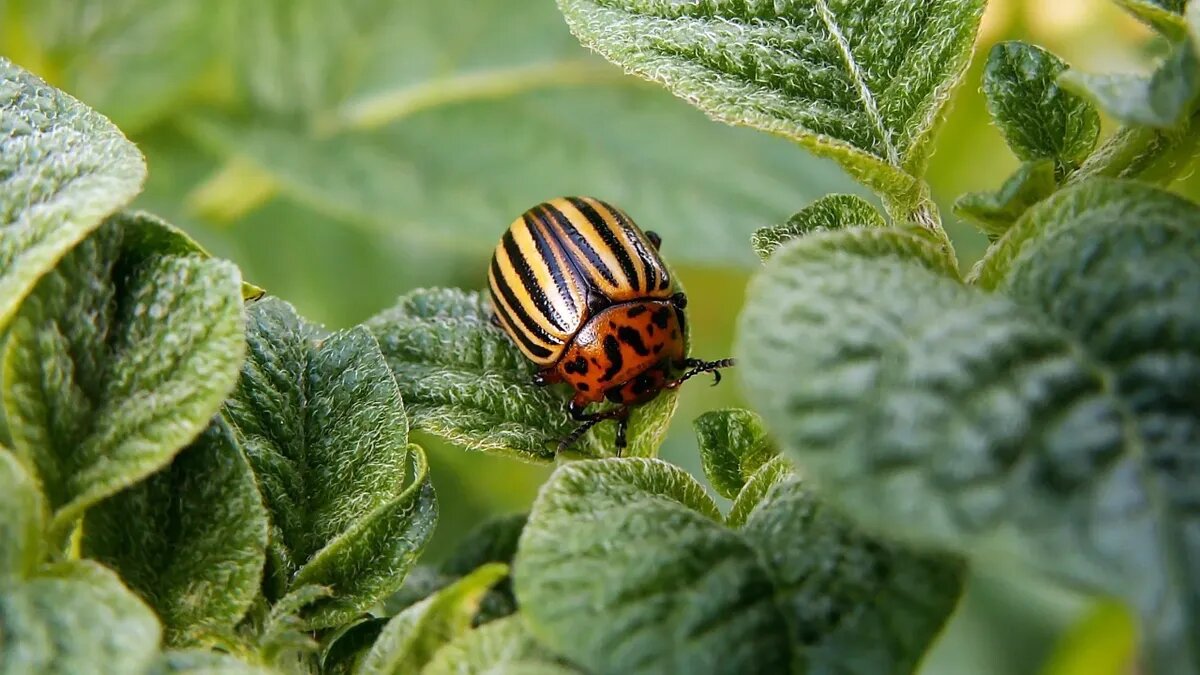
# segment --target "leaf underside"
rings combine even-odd
[[[658,82],[722,122],[754,127],[794,139],[817,153],[832,157],[858,178],[890,196],[913,198],[928,155],[928,142],[946,98],[967,64],[984,3],[977,0],[834,2],[826,0],[785,0],[773,3],[671,2],[664,0],[558,0],[570,27],[582,42],[634,74]]]

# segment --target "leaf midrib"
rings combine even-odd
[[[862,71],[854,56],[850,46],[837,23],[835,17],[826,0],[815,0],[818,13],[828,32],[836,44],[865,109],[868,117],[879,136],[886,153],[887,162],[896,167],[901,167],[898,151],[894,146],[880,114],[874,96],[869,87]]]

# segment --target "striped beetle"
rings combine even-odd
[[[684,334],[686,295],[676,291],[669,272],[659,255],[660,238],[652,231],[643,232],[623,211],[590,196],[553,199],[529,209],[509,226],[493,253],[488,275],[493,312],[491,319],[539,369],[532,382],[540,387],[564,381],[575,389],[567,408],[573,419],[583,423],[558,444],[561,452],[602,420],[617,420],[617,454],[625,447],[630,406],[641,404],[701,373],[713,372],[715,384],[720,381],[719,369],[734,365],[734,360],[704,361],[687,357]],[[618,405],[598,412],[585,412],[586,406],[606,399]]]

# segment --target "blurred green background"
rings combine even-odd
[[[524,209],[551,196],[585,193],[619,203],[644,227],[663,234],[665,254],[689,290],[694,352],[707,359],[728,356],[745,283],[756,264],[747,242],[754,228],[780,222],[810,201],[829,192],[866,193],[835,167],[778,138],[713,123],[683,103],[588,54],[569,34],[552,0],[0,0],[0,52],[110,116],[149,157],[150,178],[138,205],[185,228],[216,254],[238,262],[247,277],[332,329],[350,326],[387,307],[401,294],[422,286],[483,287],[487,256],[502,230]],[[1129,650],[1129,629],[1122,611],[1041,593],[1019,579],[975,578],[958,616],[925,666],[928,673],[1030,673],[1055,650],[1054,673],[1104,673],[1097,665]],[[1025,39],[1047,47],[1086,71],[1142,70],[1159,49],[1148,31],[1104,0],[991,0],[978,47],[981,56],[999,39]],[[978,56],[955,100],[932,161],[930,181],[965,265],[979,257],[984,238],[955,220],[948,207],[960,192],[996,188],[1017,164],[988,120],[979,86],[982,58]],[[423,440],[430,452],[443,514],[431,555],[438,556],[488,514],[526,509],[549,470]],[[687,386],[662,455],[701,476],[690,420],[704,410],[740,404],[735,376],[720,387]],[[1197,195],[1200,183],[1188,176],[1176,188]]]

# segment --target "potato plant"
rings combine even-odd
[[[597,426],[568,457],[554,447],[571,428],[562,388],[533,388],[533,369],[489,318],[486,296],[473,289],[417,289],[360,325],[335,332],[309,320],[157,215],[129,207],[147,177],[145,157],[109,119],[1,57],[0,65],[0,673],[862,673],[916,673],[958,605],[970,571],[1018,567],[1048,587],[1121,602],[1138,617],[1137,673],[1200,674],[1200,206],[1164,189],[1189,165],[1200,131],[1200,7],[1180,0],[1118,0],[1168,45],[1149,76],[1082,74],[1038,45],[1005,41],[987,53],[982,85],[993,120],[1022,164],[992,192],[962,195],[953,208],[989,236],[987,254],[964,271],[925,181],[927,162],[971,56],[985,0],[696,0],[558,0],[577,39],[632,74],[659,84],[720,122],[778,135],[841,166],[880,198],[827,194],[743,242],[763,259],[739,316],[736,374],[751,409],[713,410],[692,421],[709,487],[656,455],[677,403],[672,391],[636,411],[625,456],[614,457],[612,428]],[[558,465],[527,513],[482,523],[440,564],[421,562],[439,515],[419,430],[469,450]],[[275,156],[292,146],[264,131],[245,150]],[[306,100],[275,97],[284,113]],[[1102,113],[1119,124],[1103,134]]]

